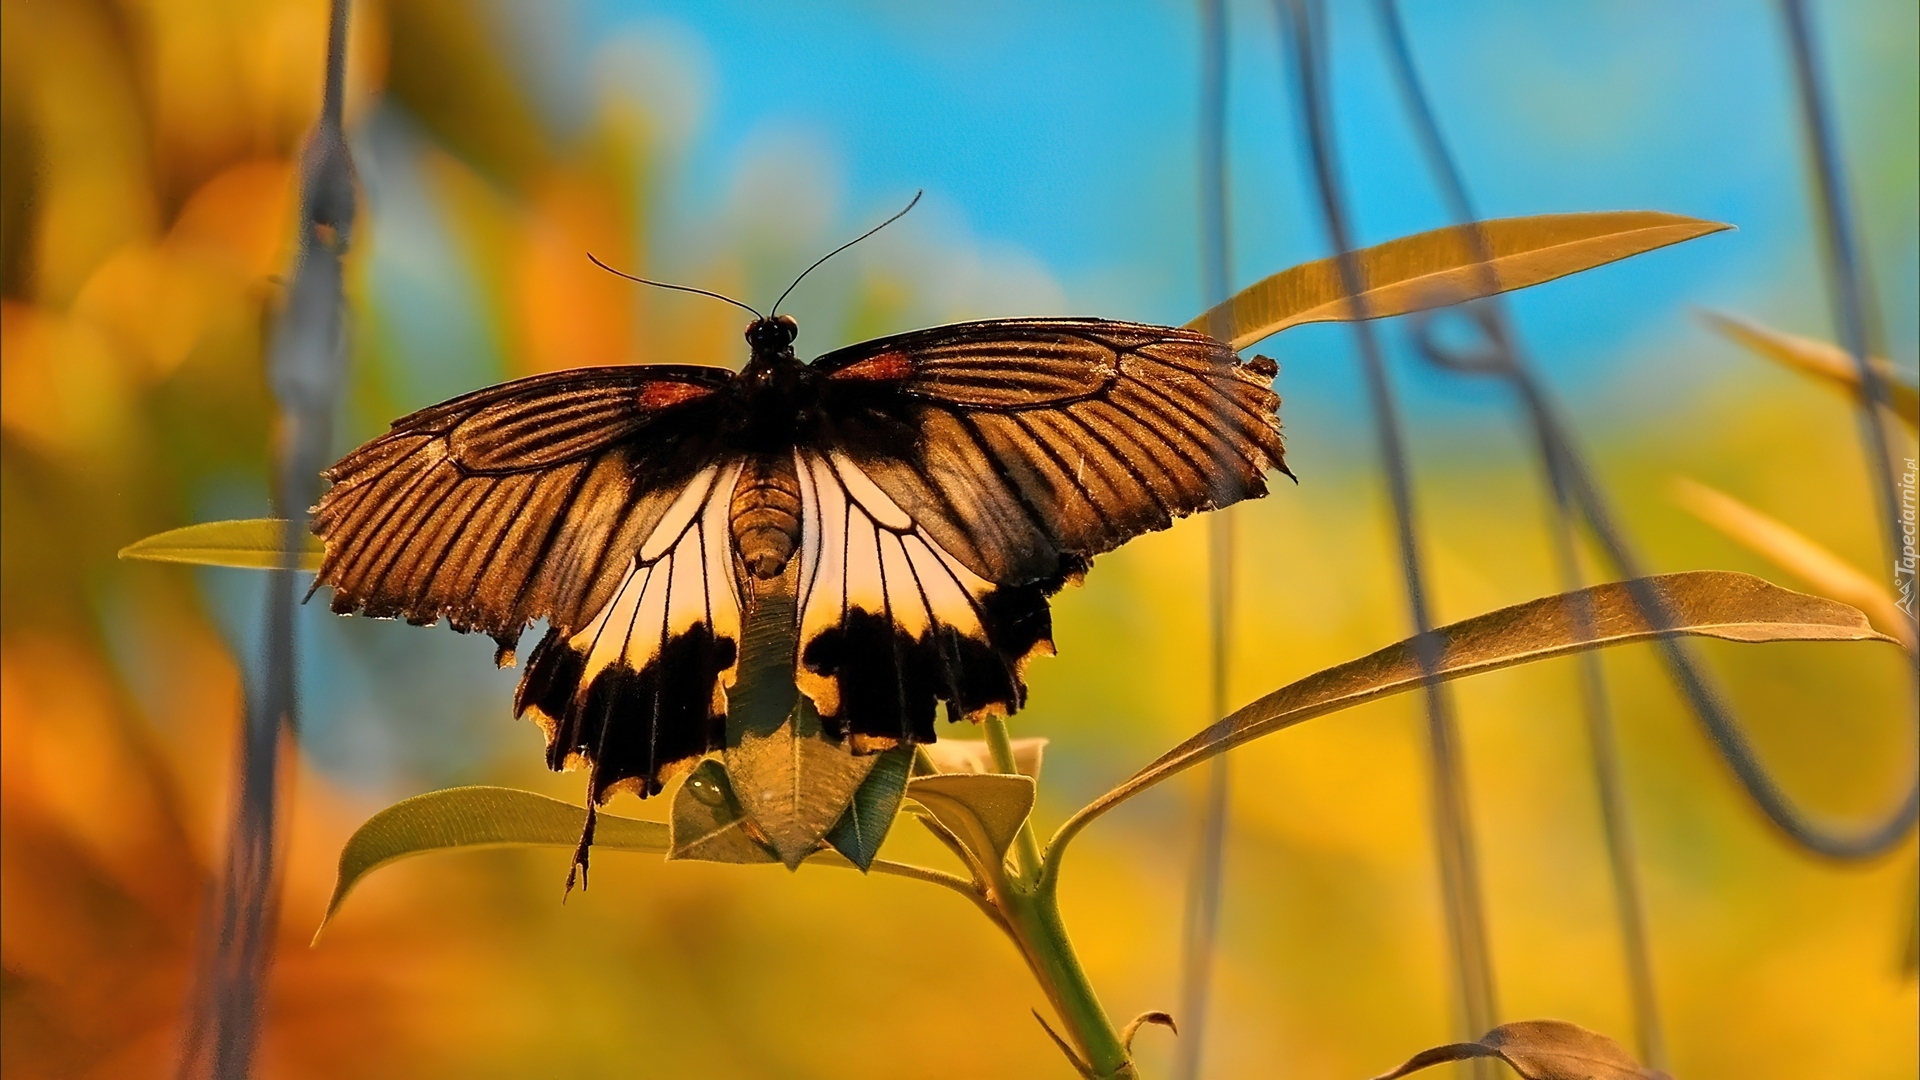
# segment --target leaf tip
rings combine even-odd
[[[334,892],[330,897],[326,908],[309,942],[309,948],[317,948],[324,932],[339,909],[344,899],[348,886],[336,885]]]

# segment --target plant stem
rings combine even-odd
[[[1096,1080],[1134,1080],[1137,1076],[1129,1051],[1109,1019],[1072,946],[1058,908],[1056,892],[1050,881],[1030,890],[1015,882],[993,900],[1007,920],[1007,927],[1064,1026],[1068,1037],[1084,1056],[1085,1075]]]
[[[1026,888],[1033,888],[1040,878],[1042,863],[1038,842],[1033,829],[1031,815],[1023,822],[1013,848],[1016,864],[1018,884]],[[1004,717],[990,716],[985,721],[985,734],[997,772],[1010,775],[1019,775]]]
[[[1003,918],[1003,927],[1014,941],[1081,1056],[1074,1064],[1093,1080],[1133,1080],[1137,1075],[1129,1052],[1107,1015],[1073,948],[1059,911],[1054,877],[1043,877],[1043,860],[1029,814],[1015,841],[1013,874],[1004,866],[982,867],[990,894],[989,901]],[[1004,718],[994,716],[985,720],[984,732],[997,772],[1017,776],[1014,753]]]

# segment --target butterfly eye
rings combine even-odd
[[[797,322],[792,316],[785,314],[779,314],[773,317],[773,322],[784,332],[784,336],[790,341],[797,337]]]

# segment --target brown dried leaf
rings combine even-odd
[[[1727,225],[1651,210],[1547,215],[1496,220],[1418,233],[1353,253],[1364,288],[1357,304],[1347,298],[1338,257],[1299,265],[1259,281],[1186,325],[1242,349],[1272,334],[1303,323],[1384,317],[1438,307],[1534,285],[1662,247],[1732,227]],[[1492,257],[1481,262],[1482,250]]]
[[[1673,495],[1677,503],[1723,534],[1808,582],[1818,593],[1862,609],[1879,630],[1901,639],[1910,652],[1916,649],[1913,624],[1884,587],[1829,550],[1781,522],[1716,489],[1684,477],[1674,479]]]
[[[142,539],[120,549],[119,558],[253,569],[277,569],[281,567],[286,525],[284,519],[241,519],[200,523],[171,530]],[[296,568],[308,571],[318,571],[323,552],[319,537],[309,536]]]
[[[1858,397],[1860,384],[1859,372],[1852,355],[1830,343],[1777,331],[1751,320],[1719,312],[1707,311],[1701,314],[1715,328],[1729,338],[1763,356],[1840,387],[1851,396]],[[1892,409],[1910,429],[1920,428],[1920,390],[1906,380],[1884,359],[1872,356],[1870,362],[1886,384]]]
[[[1608,1038],[1568,1022],[1556,1020],[1531,1020],[1499,1025],[1476,1042],[1451,1044],[1423,1051],[1393,1071],[1380,1075],[1373,1080],[1393,1080],[1438,1064],[1478,1058],[1496,1058],[1505,1062],[1526,1080],[1664,1080],[1668,1074],[1643,1068],[1619,1044]]]
[[[1172,1015],[1164,1011],[1153,1010],[1138,1014],[1124,1026],[1120,1034],[1121,1044],[1131,1051],[1133,1041],[1141,1026],[1151,1024],[1165,1027],[1178,1036],[1178,1027]]]
[[[1894,640],[1872,629],[1862,612],[1835,601],[1789,591],[1750,575],[1718,571],[1698,571],[1645,578],[1638,582],[1662,596],[1673,629],[1657,632],[1643,617],[1627,582],[1611,583],[1501,609],[1435,630],[1441,645],[1435,676],[1443,681],[1591,649],[1676,635],[1698,635],[1740,642]],[[1312,718],[1417,688],[1423,676],[1410,638],[1369,655],[1320,672],[1275,691],[1191,737],[1082,810],[1062,828],[1056,846],[1104,811],[1177,773],[1242,744]]]

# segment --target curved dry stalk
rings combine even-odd
[[[1354,250],[1339,173],[1331,110],[1323,5],[1312,0],[1276,0],[1285,45],[1290,55],[1313,179],[1327,236],[1333,250],[1335,300],[1321,307],[1327,318],[1350,318],[1388,491],[1406,605],[1416,635],[1413,642],[1424,676],[1433,830],[1447,930],[1463,1018],[1469,1031],[1484,1030],[1496,1021],[1498,1005],[1457,722],[1449,695],[1434,677],[1433,621],[1419,536],[1408,450],[1397,397],[1370,319],[1399,308],[1412,310],[1501,288],[1502,262],[1487,238],[1488,229],[1440,230],[1461,244],[1460,264],[1439,275],[1412,273],[1388,259],[1390,284],[1384,286],[1366,271],[1381,262]],[[1555,272],[1572,272],[1581,259],[1554,261]]]
[[[267,375],[277,407],[275,440],[271,452],[275,515],[286,518],[279,546],[284,553],[269,579],[263,623],[262,679],[247,688],[230,829],[219,884],[209,895],[186,1024],[180,1074],[239,1080],[252,1072],[279,918],[278,809],[285,796],[279,771],[284,748],[297,726],[297,655],[294,642],[295,574],[306,526],[302,509],[312,503],[330,442],[332,415],[340,395],[344,371],[343,264],[355,212],[354,169],[342,124],[349,0],[331,0],[321,115],[302,152],[297,264],[284,309],[278,314],[267,353]]]

